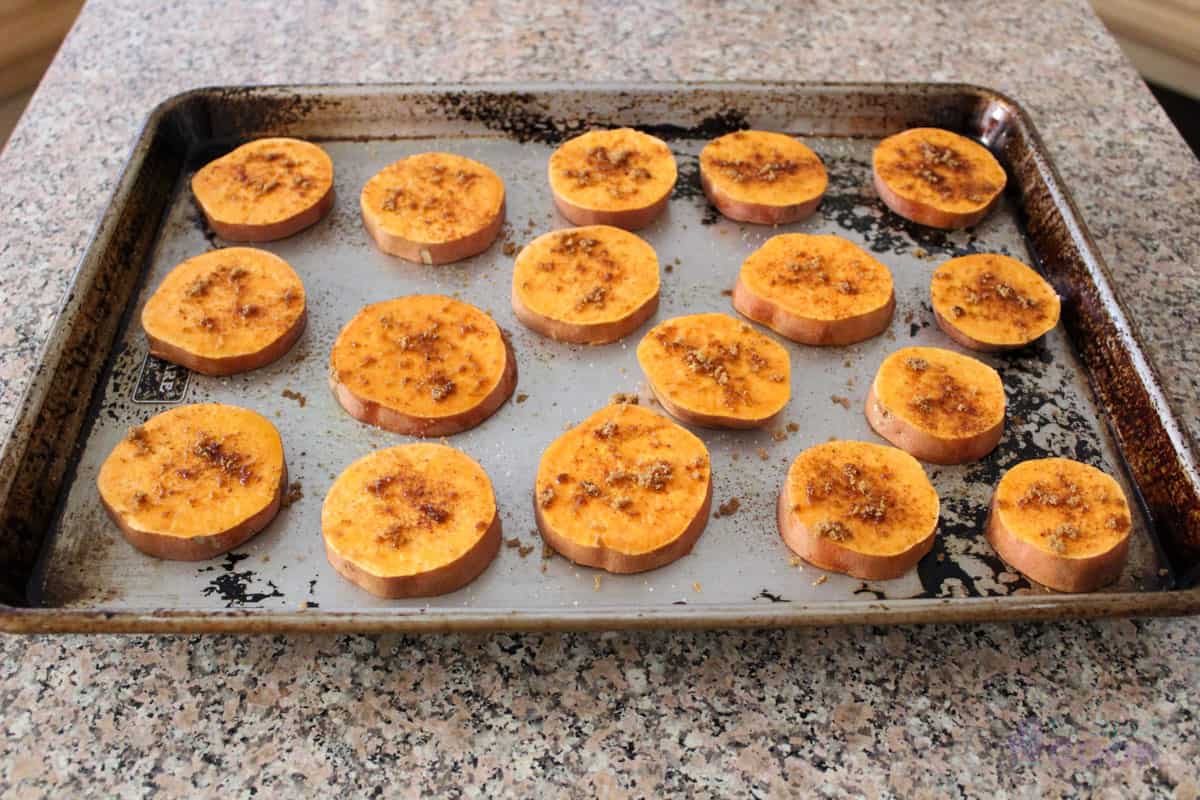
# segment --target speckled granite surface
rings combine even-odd
[[[540,780],[553,785],[543,794],[781,796],[801,787],[836,795],[1197,796],[1200,621],[1164,620],[1009,626],[581,636],[282,638],[0,637],[0,795],[243,795],[251,785],[272,794],[531,794]],[[1200,167],[1084,2],[783,2],[751,13],[752,3],[587,3],[569,11],[529,2],[442,3],[406,8],[383,1],[281,3],[96,1],[88,6],[0,161],[0,295],[0,428],[6,431],[66,285],[146,111],[171,93],[204,84],[345,81],[583,79],[959,80],[983,83],[1012,94],[1030,109],[1106,258],[1191,435],[1200,435],[1200,338]]]

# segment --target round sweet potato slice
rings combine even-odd
[[[790,398],[790,358],[785,348],[747,324],[725,314],[710,313],[677,317],[661,322],[649,331],[637,347],[637,357],[653,393],[665,410],[684,423],[716,428],[755,428],[771,424],[783,410]]]
[[[489,248],[498,235],[505,219],[505,187],[500,177],[486,165],[463,156],[440,152],[428,152],[407,157],[391,164],[370,179],[361,191],[360,204],[365,227],[383,252],[426,265],[452,263],[478,254]]]
[[[873,164],[874,184],[881,199],[895,213],[920,224],[943,229],[957,229],[977,225],[996,205],[1006,185],[1007,177],[1003,167],[985,147],[963,136],[938,128],[914,128],[884,139],[874,151]]]
[[[550,156],[548,168],[549,181],[556,205],[562,215],[576,225],[608,225],[636,231],[652,223],[666,207],[677,178],[677,166],[669,147],[660,139],[629,128],[588,132],[565,142]]]
[[[633,331],[653,315],[658,305],[660,279],[657,255],[652,247],[636,235],[612,226],[589,226],[543,234],[523,249],[515,261],[512,289],[512,305],[517,318],[529,328],[553,339],[574,343],[601,344],[613,342]]]
[[[263,242],[285,238],[313,225],[328,213],[334,202],[333,164],[327,153],[317,145],[297,139],[276,137],[252,141],[207,164],[192,177],[191,186],[197,202],[214,232],[226,240],[240,242]]]
[[[932,548],[940,509],[939,497],[917,459],[894,447],[855,441],[832,441],[806,449],[792,462],[778,500],[778,527],[783,540],[798,556],[819,567],[866,580],[884,580],[899,577],[914,567]]]
[[[1097,468],[1064,458],[1048,458],[1025,461],[1015,466],[1002,477],[994,494],[986,532],[989,543],[1007,563],[1041,585],[1064,592],[1091,592],[1117,580],[1127,562],[1132,521],[1128,503],[1117,481]]]
[[[235,406],[216,404],[193,404],[168,410],[131,429],[102,464],[97,481],[102,505],[130,543],[143,553],[163,559],[196,561],[213,557],[239,546],[268,525],[278,512],[288,477],[281,439],[275,427],[259,413]]]
[[[535,516],[542,536],[551,547],[576,563],[620,573],[640,572],[663,566],[687,554],[705,529],[711,505],[711,465],[707,448],[698,437],[662,416],[636,405],[614,404],[600,410],[555,440],[543,454],[536,477],[534,493]]]
[[[366,306],[342,329],[332,349],[330,381],[336,398],[349,414],[359,420],[395,432],[417,436],[446,436],[474,427],[488,418],[511,396],[517,381],[517,366],[509,344],[492,318],[472,305],[439,295],[412,295]]]
[[[895,307],[893,280],[888,268],[865,251],[847,240],[835,235],[782,234],[771,238],[743,262],[733,294],[733,305],[739,312],[790,339],[807,345],[843,345],[861,341],[882,333],[890,323]]]
[[[994,352],[1020,348],[1038,339],[1057,324],[1060,313],[1060,300],[1052,287],[1034,270],[1013,258],[998,254],[975,254],[949,260],[935,270],[931,282],[932,304],[938,324],[947,335],[965,347],[986,352]]]
[[[722,136],[708,143],[701,152],[699,160],[701,185],[710,202],[726,217],[738,221],[761,224],[783,224],[801,221],[816,211],[827,188],[827,173],[819,156],[798,140],[784,134],[754,130],[741,130]]]
[[[1000,375],[989,366],[971,357],[940,348],[908,347],[894,352],[883,361],[873,381],[866,403],[866,416],[872,428],[884,438],[921,460],[941,464],[964,463],[980,459],[997,446],[1003,434],[1006,399]]]
[[[415,443],[375,451],[347,466],[331,486],[322,508],[322,531],[328,560],[342,576],[374,595],[387,598],[403,598],[442,595],[463,587],[478,577],[495,558],[503,534],[490,479],[480,465],[459,450],[435,443]]]
[[[141,320],[152,354],[200,373],[217,376],[234,374],[262,367],[284,356],[303,333],[306,322],[306,294],[301,280],[286,261],[266,251],[247,247],[232,247],[211,251],[189,259],[174,268],[150,297],[142,311]]]

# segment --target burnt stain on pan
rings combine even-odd
[[[524,143],[556,144],[562,140],[583,132],[595,126],[585,119],[563,120],[538,107],[536,95],[527,93],[449,92],[435,96],[436,103],[450,117],[483,124],[489,129],[501,132],[513,140]]]
[[[237,570],[237,565],[250,557],[248,553],[226,553],[223,563],[219,565],[212,565],[199,569],[201,573],[221,571],[211,579],[203,589],[203,595],[207,597],[215,595],[225,602],[225,608],[256,606],[271,598],[281,598],[285,596],[271,580],[264,581],[266,589],[252,589],[259,579],[253,570]]]

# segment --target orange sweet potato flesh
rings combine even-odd
[[[955,464],[978,460],[996,447],[1003,433],[1006,402],[1002,381],[997,372],[983,362],[949,350],[927,347],[908,347],[894,352],[883,361],[874,379],[867,399],[866,414],[869,423],[881,436],[921,460],[941,464]]]
[[[660,139],[628,128],[587,132],[566,142],[551,155],[548,166],[549,180],[557,209],[575,225],[610,225],[630,230],[646,227],[665,209],[677,178],[677,166],[669,147]]]
[[[544,234],[525,247],[515,261],[512,289],[512,303],[515,314],[527,327],[553,339],[575,343],[600,344],[615,341],[635,330],[654,313],[658,305],[660,280],[658,259],[653,248],[636,235],[612,226],[587,226]]]
[[[474,427],[489,417],[511,396],[517,381],[516,362],[507,341],[492,318],[472,305],[440,295],[411,295],[371,305],[361,310],[342,330],[332,348],[330,381],[338,401],[354,418],[395,432],[418,436],[448,435]]]
[[[316,223],[331,209],[334,201],[333,164],[327,153],[315,144],[291,138],[264,138],[242,145],[230,153],[207,164],[194,175],[191,184],[193,193],[211,228],[224,239],[242,242],[260,242],[280,239],[294,234]]]
[[[261,249],[233,247],[211,251],[184,261],[168,274],[144,306],[141,320],[152,354],[207,375],[230,375],[264,366],[283,356],[303,333],[306,320],[306,294],[300,279],[284,260]]]
[[[618,573],[639,572],[663,566],[689,553],[706,526],[711,504],[711,466],[708,452],[701,439],[666,418],[636,405],[614,404],[600,410],[555,440],[543,454],[535,480],[534,505],[539,530],[547,543],[572,561]]]
[[[711,203],[724,215],[734,220],[760,224],[783,224],[801,221],[816,211],[827,188],[828,180],[825,168],[819,157],[803,143],[784,134],[754,130],[732,132],[709,142],[700,153],[700,174],[702,187]]]
[[[891,321],[895,307],[893,280],[888,268],[865,251],[847,240],[834,235],[783,234],[772,237],[743,262],[733,294],[733,306],[742,314],[797,342],[812,345],[844,345],[864,340],[883,332]]]
[[[687,424],[721,428],[752,428],[767,425],[780,414],[790,398],[790,361],[787,351],[778,343],[729,315],[710,313],[678,317],[661,322],[649,331],[638,346],[637,357],[655,397],[669,413]]]
[[[132,546],[154,557],[176,560],[203,560],[237,547],[265,527],[277,514],[287,478],[282,442],[276,429],[267,419],[250,410],[223,404],[194,404],[171,409],[130,430],[101,466],[97,481],[99,494],[105,508]]]
[[[986,148],[960,135],[938,128],[914,128],[884,139],[877,147],[873,155],[874,184],[883,202],[896,213],[920,224],[943,229],[956,229],[976,225],[990,212],[1003,192],[1007,179],[1004,169]]]
[[[951,338],[966,347],[987,352],[1003,351],[1022,347],[1038,339],[1058,323],[1061,302],[1052,287],[1031,268],[1013,258],[998,254],[974,254],[949,260],[935,270],[931,282],[932,304],[938,324]]]
[[[333,482],[322,508],[322,530],[328,560],[342,576],[378,597],[399,598],[439,595],[457,590],[474,580],[494,560],[503,534],[491,483],[482,466],[460,451],[440,444],[417,443],[377,450],[354,462]]]
[[[1117,580],[1127,562],[1132,522],[1129,506],[1120,486],[1112,477],[1093,467],[1064,458],[1027,460],[1010,469],[1001,479],[994,494],[986,531],[989,542],[1004,560],[1030,578],[1051,588],[1067,592],[1091,592]]]
[[[499,176],[487,166],[477,161],[451,153],[429,152],[406,157],[384,168],[366,183],[360,195],[361,212],[367,230],[382,251],[417,263],[444,264],[468,258],[486,250],[498,235],[505,219],[505,187]]]
[[[899,577],[914,567],[932,548],[940,507],[938,495],[918,461],[898,448],[857,441],[833,441],[808,448],[797,457],[789,469],[778,502],[778,525],[783,540],[795,553],[816,566],[866,580],[883,580]]]

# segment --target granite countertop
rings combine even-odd
[[[306,637],[0,637],[0,795],[243,794],[250,785],[270,794],[450,793],[532,795],[536,781],[553,783],[555,794],[622,796],[691,792],[715,795],[784,795],[789,785],[841,794],[939,796],[963,791],[1008,795],[1198,796],[1200,620],[1170,619],[1009,625],[583,635]],[[1200,433],[1200,224],[1200,166],[1084,1],[810,2],[767,6],[751,2],[636,3],[445,2],[408,7],[376,0],[339,3],[96,0],[88,4],[0,160],[0,295],[0,426],[6,433],[65,290],[142,121],[155,103],[180,90],[211,84],[394,81],[777,79],[967,81],[1012,94],[1030,110],[1103,253],[1178,413],[1194,438]]]

